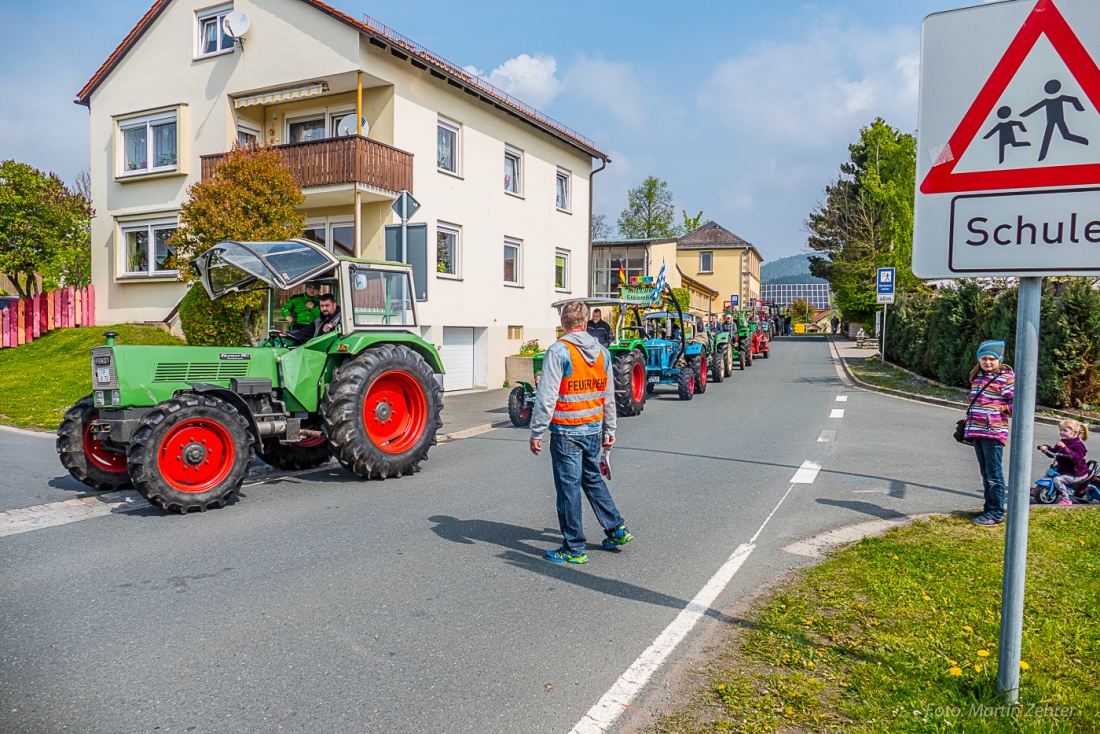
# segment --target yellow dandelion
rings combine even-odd
[[[807,666],[812,669],[815,668],[816,668],[816,664],[813,662],[811,661],[807,663]]]
[[[716,687],[718,691],[722,691],[726,688],[725,684],[720,684]]]
[[[1081,546],[1085,546],[1085,542],[1083,540],[1079,540],[1079,542]]]
[[[930,601],[931,599],[930,595],[924,594],[923,593],[922,598],[925,601]]]
[[[898,556],[897,555],[893,555],[892,558],[892,560],[899,560]]]
[[[977,672],[981,672],[981,667],[979,664],[975,664],[973,667],[974,671]]]
[[[884,674],[883,676],[882,674],[882,680],[885,681],[889,681],[889,680],[888,676]]]
[[[979,649],[976,653],[978,657],[983,657],[981,658],[989,657],[990,653],[986,650],[982,649]]]
[[[1030,667],[1028,663],[1024,661],[1021,660],[1019,664],[1021,670],[1026,671],[1030,669]]]
[[[973,632],[973,628],[967,625],[962,627],[963,631],[968,632],[968,633]]]
[[[949,675],[954,677],[961,676],[962,672],[961,668],[956,666],[952,666],[948,671]]]
[[[951,666],[955,666],[958,665],[957,661],[949,659],[948,662]]]
[[[794,714],[793,713],[793,709],[789,707],[788,706],[785,710],[785,714],[788,715]]]

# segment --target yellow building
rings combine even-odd
[[[721,312],[722,300],[718,291],[682,273],[678,265],[676,270],[680,271],[682,286],[688,290],[689,301],[688,308],[693,311],[709,314],[717,314]]]
[[[724,302],[736,294],[739,307],[747,307],[752,300],[760,297],[760,270],[763,260],[755,246],[711,220],[679,239],[677,243],[676,263],[683,275],[719,292],[719,301]],[[723,303],[717,303],[719,309]]]

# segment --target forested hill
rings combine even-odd
[[[827,282],[822,279],[810,275],[809,264],[809,254],[799,254],[764,263],[761,268],[761,284],[802,283],[815,283]]]

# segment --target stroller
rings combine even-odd
[[[1031,495],[1036,503],[1050,505],[1056,504],[1060,498],[1059,492],[1053,483],[1053,478],[1060,475],[1056,468],[1057,459],[1055,459],[1045,476],[1037,481],[1031,491]],[[1066,486],[1072,496],[1080,501],[1085,501],[1090,487],[1090,483],[1100,483],[1100,476],[1098,476],[1098,464],[1096,460],[1088,460],[1087,465],[1087,475],[1076,481],[1066,482]]]

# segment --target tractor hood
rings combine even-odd
[[[277,242],[247,242],[227,241],[216,244],[191,262],[191,267],[198,276],[211,299],[216,299],[227,294],[247,289],[258,281],[283,290],[293,288],[315,278],[327,275],[338,266],[338,259],[323,247],[303,239]]]

